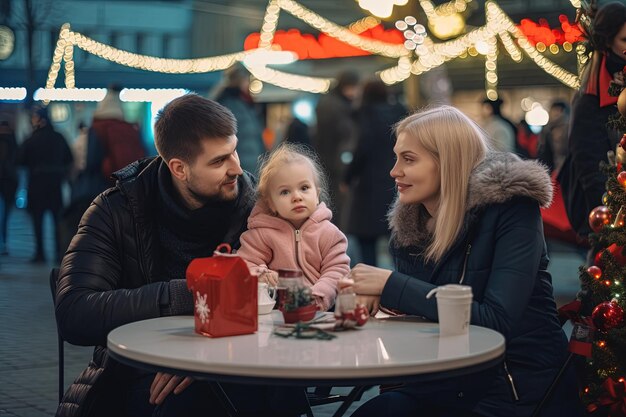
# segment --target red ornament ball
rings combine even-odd
[[[626,150],[626,134],[624,134],[621,139],[619,145],[622,149]]]
[[[599,279],[602,275],[602,271],[599,267],[594,265],[595,266],[592,266],[587,269],[587,273],[595,279]]]
[[[626,171],[621,171],[617,176],[617,180],[620,185],[622,185],[622,187],[626,187]],[[625,90],[626,92],[626,89]]]
[[[601,230],[603,226],[608,225],[611,221],[611,214],[609,210],[606,206],[601,205],[596,207],[590,212],[589,217],[589,225],[593,231],[593,232],[597,233]],[[623,173],[626,174],[626,172]]]
[[[622,327],[624,324],[624,310],[619,306],[615,300],[600,303],[600,304],[595,307],[592,313],[592,319],[595,326],[602,331],[607,331],[614,328]]]

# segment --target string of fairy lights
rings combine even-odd
[[[106,60],[128,67],[149,71],[173,74],[203,73],[223,70],[241,61],[251,73],[257,86],[267,83],[284,88],[315,93],[326,93],[331,86],[332,78],[293,74],[267,66],[276,63],[273,58],[278,54],[272,42],[283,10],[326,35],[372,54],[397,59],[397,64],[377,73],[381,80],[390,85],[404,81],[412,74],[417,75],[427,72],[453,59],[482,54],[485,58],[485,90],[488,98],[495,100],[498,96],[498,39],[515,62],[520,62],[524,53],[541,69],[569,87],[578,88],[580,79],[542,54],[547,50],[554,54],[558,51],[558,46],[552,45],[548,49],[542,44],[533,45],[527,37],[494,0],[487,0],[485,6],[486,24],[458,37],[462,29],[444,34],[437,33],[434,29],[443,26],[450,27],[472,0],[455,0],[436,6],[430,0],[419,0],[420,5],[425,12],[428,28],[440,38],[455,36],[452,40],[436,43],[428,36],[424,26],[410,16],[396,23],[396,27],[403,32],[406,39],[403,45],[360,36],[359,34],[381,22],[370,16],[346,27],[333,22],[293,0],[269,0],[266,8],[257,49],[216,56],[193,59],[171,59],[139,54],[119,49],[97,41],[71,29],[67,23],[62,26],[55,48],[44,91],[50,90],[40,94],[50,100],[55,100],[54,88],[63,65],[65,89],[76,89],[75,68],[73,57],[75,47]],[[264,59],[250,59],[252,54],[261,51],[267,52]],[[579,65],[587,56],[577,47],[576,52]],[[562,48],[567,52],[572,51],[572,45],[565,42]],[[579,0],[570,0],[574,7],[580,8]]]

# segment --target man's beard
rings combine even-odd
[[[208,196],[203,194],[198,193],[193,189],[187,186],[187,190],[190,196],[195,200],[202,206],[204,206],[209,203],[214,203],[225,202],[234,200],[238,197],[239,191],[239,187],[238,182],[235,182],[235,186],[233,190],[229,191],[225,191],[222,184],[220,185],[219,192]],[[230,179],[225,182],[232,181],[232,179]]]

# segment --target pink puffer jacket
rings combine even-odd
[[[337,292],[337,281],[350,271],[350,259],[347,255],[347,237],[331,222],[332,212],[321,202],[317,209],[298,230],[289,222],[270,213],[265,204],[257,202],[248,220],[248,230],[241,235],[241,248],[236,252],[252,267],[266,267],[272,270],[297,268],[303,271],[306,283],[311,285],[313,294],[322,300],[322,308],[327,311],[334,303]]]

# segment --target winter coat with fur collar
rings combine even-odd
[[[422,254],[431,237],[425,227],[429,214],[419,205],[394,204],[389,216],[392,233],[391,250],[396,266],[382,293],[381,302],[384,306],[437,321],[436,298],[426,299],[426,294],[436,286],[461,282],[472,287],[474,299],[471,308],[471,324],[491,328],[503,334],[506,340],[506,365],[466,377],[446,380],[437,383],[412,385],[405,388],[410,394],[432,402],[472,410],[484,416],[529,416],[566,358],[567,339],[558,321],[544,239],[540,207],[549,205],[552,197],[552,185],[545,167],[533,161],[523,161],[510,153],[490,153],[471,175],[464,224],[459,237],[438,263],[425,263]],[[573,375],[563,377],[548,407],[544,408],[545,415],[577,415],[579,401]],[[514,381],[511,386],[506,369]]]
[[[298,231],[287,221],[270,213],[265,204],[257,203],[248,220],[248,230],[241,235],[241,247],[237,253],[251,265],[255,267],[266,267],[275,271],[279,269],[302,269],[306,283],[311,286],[312,294],[322,299],[322,308],[327,311],[334,303],[337,292],[337,281],[350,271],[350,259],[347,255],[347,238],[336,226],[331,223],[332,213],[322,202]]]

